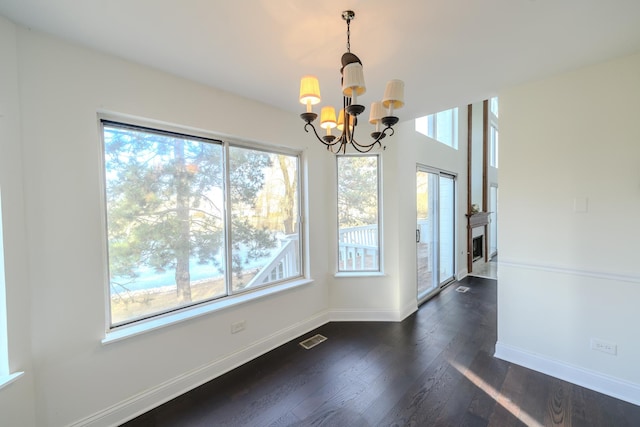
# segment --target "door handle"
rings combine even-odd
[[[419,243],[421,239],[421,234],[419,229],[416,229],[416,243]]]

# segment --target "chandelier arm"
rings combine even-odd
[[[341,140],[343,138],[337,138],[330,142],[328,142],[321,137],[319,135],[314,125],[310,122],[309,122],[304,125],[304,130],[309,133],[308,127],[311,127],[312,130],[319,142],[320,142],[326,146],[328,148],[337,145]]]
[[[382,147],[382,143],[381,145],[380,140],[385,136],[381,135],[379,137],[369,144],[361,144],[356,141],[357,140],[352,140],[352,144],[355,149],[360,152],[366,152],[370,151],[377,143],[381,148]],[[366,151],[361,151],[364,150]]]

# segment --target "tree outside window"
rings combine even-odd
[[[111,326],[116,326],[241,292],[301,275],[298,221],[299,214],[298,156],[230,146],[228,160],[225,155],[225,142],[106,121],[103,125],[104,142]]]
[[[338,253],[338,271],[380,271],[379,234],[379,168],[378,155],[364,155],[360,156],[337,156],[338,208]]]

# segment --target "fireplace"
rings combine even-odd
[[[482,258],[484,254],[483,253],[484,246],[483,235],[479,235],[479,236],[473,238],[472,243],[472,257],[473,261],[475,261]]]

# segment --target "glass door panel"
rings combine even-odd
[[[455,177],[450,175],[440,174],[439,179],[439,191],[438,195],[439,213],[439,256],[440,260],[439,267],[439,285],[443,285],[454,279],[455,257],[455,246],[454,242],[455,232]]]
[[[490,212],[489,221],[490,219],[489,228],[489,256],[490,258],[494,257],[497,253],[497,230],[498,226],[497,222],[498,196],[498,187],[494,185],[490,185],[490,191],[489,196]]]
[[[438,175],[419,169],[416,174],[417,220],[416,236],[417,248],[417,285],[418,301],[424,300],[438,288],[439,281],[437,267],[438,254],[437,235],[438,213],[436,206],[438,189],[437,185],[438,181]]]

